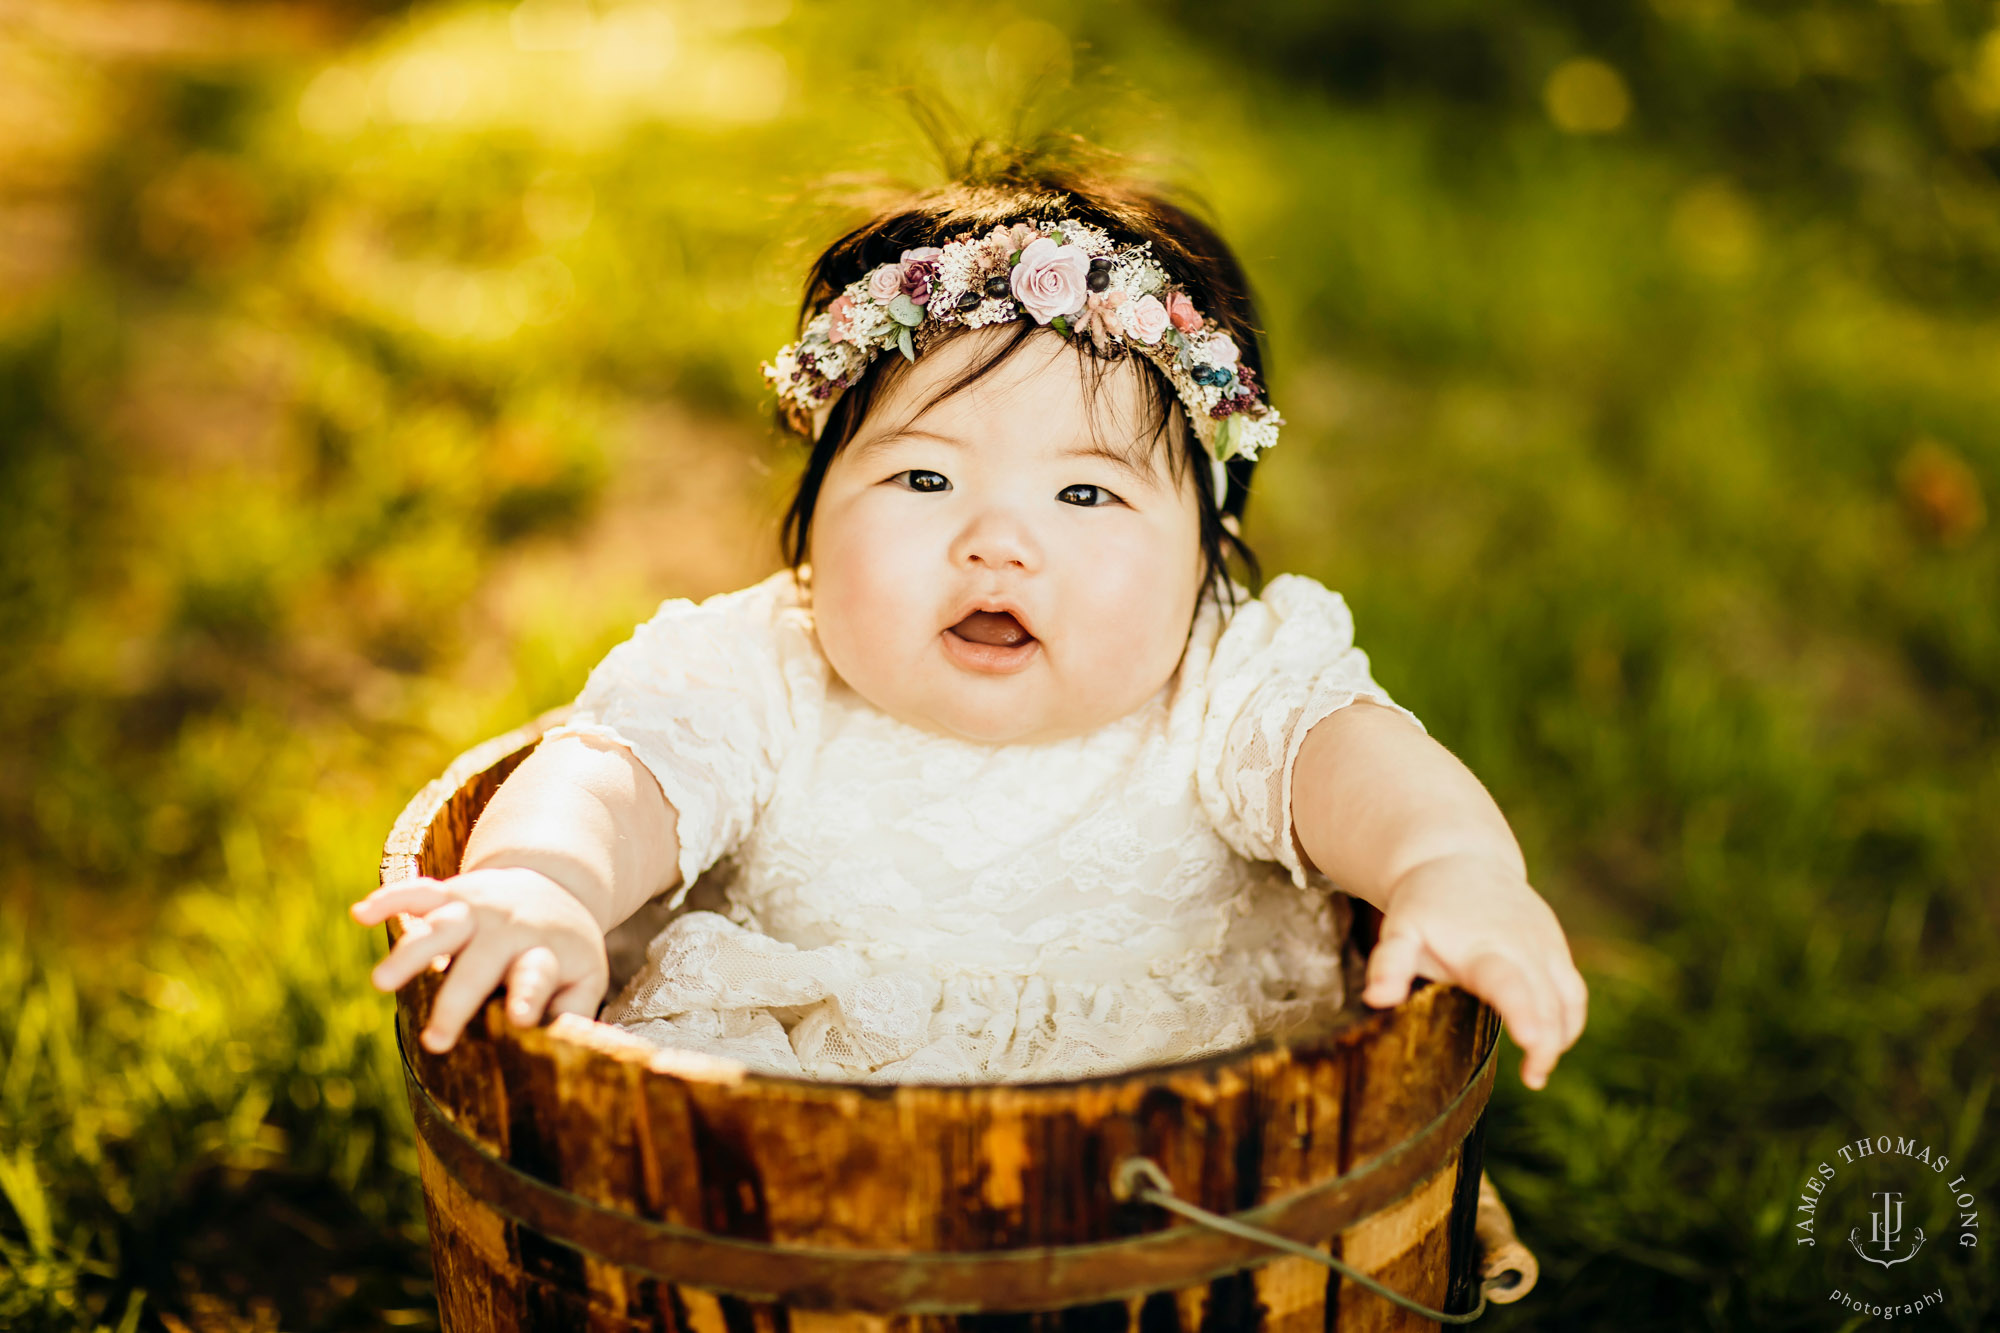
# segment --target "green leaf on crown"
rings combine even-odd
[[[1222,418],[1215,434],[1215,454],[1220,459],[1227,460],[1237,452],[1244,425],[1243,415],[1239,413],[1233,413]]]

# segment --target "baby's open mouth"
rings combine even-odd
[[[1031,641],[1033,637],[1015,616],[1007,612],[975,611],[951,627],[951,632],[970,642],[1006,648],[1016,647]]]

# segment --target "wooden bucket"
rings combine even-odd
[[[450,1052],[433,1056],[415,1040],[441,978],[430,972],[400,992],[397,1023],[414,1115],[442,1318],[445,1329],[697,1330],[701,1333],[940,1333],[944,1330],[1386,1330],[1436,1327],[1316,1262],[1202,1226],[1114,1192],[1113,1172],[1137,1154],[1157,1164],[1183,1200],[1311,1245],[1430,1307],[1465,1312],[1477,1299],[1479,1162],[1499,1024],[1492,1010],[1459,988],[1422,984],[1403,1006],[1379,1012],[1352,1002],[1329,1027],[1198,1061],[1070,1082],[963,1086],[844,1084],[759,1075],[718,1057],[659,1050],[613,1027],[568,1016],[527,1032],[511,1027],[495,997]],[[384,850],[382,880],[455,874],[469,830],[488,799],[559,713],[469,751],[409,805]],[[1349,994],[1358,994],[1365,941],[1349,952]]]

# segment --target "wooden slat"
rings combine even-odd
[[[1457,1178],[1456,1156],[1449,1164],[1400,1203],[1341,1233],[1340,1258],[1398,1292],[1435,1307],[1441,1307],[1447,1293],[1448,1275],[1443,1247],[1449,1224],[1453,1189]],[[1344,1333],[1416,1333],[1436,1328],[1436,1323],[1408,1311],[1351,1282],[1339,1283],[1337,1327]]]

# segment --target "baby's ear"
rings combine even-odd
[[[822,434],[832,409],[832,404],[830,403],[815,410],[812,417],[811,437],[815,443]]]

